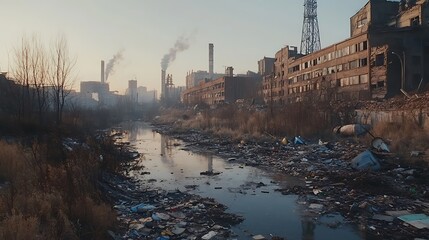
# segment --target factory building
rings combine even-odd
[[[157,101],[157,91],[155,90],[148,91],[147,88],[148,87],[139,86],[137,89],[138,103],[142,104],[145,103],[153,103]]]
[[[214,45],[213,43],[209,43],[209,72],[200,70],[194,72],[193,70],[187,73],[186,78],[186,89],[192,88],[196,86],[198,86],[201,81],[207,81],[220,78],[226,75],[225,74],[215,73],[214,72]]]
[[[265,103],[282,104],[307,100],[326,101],[343,99],[348,100],[387,98],[400,93],[420,89],[428,83],[429,75],[429,6],[427,0],[397,2],[382,0],[371,0],[350,19],[350,38],[308,55],[302,55],[297,52],[296,48],[287,46],[276,53],[274,74],[264,77],[262,93]]]
[[[185,90],[182,94],[182,102],[186,105],[193,105],[203,103],[210,105],[213,105],[225,103],[234,103],[238,100],[257,99],[258,95],[257,93],[261,86],[261,80],[259,75],[250,74],[246,75],[234,76],[232,67],[227,67],[225,76],[212,80],[200,81],[199,85]]]

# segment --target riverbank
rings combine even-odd
[[[117,159],[122,159],[121,166],[114,172],[104,172],[99,184],[102,191],[117,213],[117,218],[120,225],[116,232],[108,231],[113,239],[210,239],[215,236],[219,239],[231,239],[234,235],[230,228],[243,220],[240,216],[226,212],[226,207],[213,199],[178,190],[168,190],[156,188],[141,183],[135,178],[129,177],[127,173],[131,171],[137,171],[142,175],[151,174],[143,167],[138,165],[140,155],[127,141],[123,141],[123,137],[131,133],[118,127],[111,135],[116,147]]]
[[[425,216],[429,214],[429,205],[428,172],[426,167],[400,165],[398,160],[393,154],[381,157],[381,171],[358,171],[351,168],[351,160],[369,147],[354,138],[337,140],[325,145],[310,142],[300,145],[290,143],[282,144],[280,140],[253,141],[248,139],[243,140],[220,137],[215,136],[202,131],[178,129],[168,125],[156,125],[156,130],[182,140],[186,143],[185,149],[196,151],[209,151],[229,161],[235,161],[245,166],[255,166],[283,174],[302,177],[306,182],[306,186],[294,186],[287,188],[277,189],[284,194],[299,194],[299,204],[305,205],[312,212],[315,219],[328,213],[341,213],[347,220],[356,223],[367,238],[384,238],[395,239],[424,238],[429,236],[429,232],[425,225],[417,225],[412,222],[400,220],[398,217],[414,214],[422,214],[413,216]],[[338,227],[336,223],[331,227]]]

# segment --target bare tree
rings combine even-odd
[[[16,82],[20,88],[17,96],[15,96],[16,98],[18,108],[17,111],[18,118],[19,120],[24,117],[28,117],[29,110],[28,110],[31,103],[29,98],[30,96],[30,61],[31,55],[30,48],[30,43],[27,37],[21,37],[21,46],[14,49],[14,62],[15,64],[13,68],[13,76]]]
[[[54,109],[57,125],[62,123],[63,112],[66,98],[69,94],[73,83],[72,72],[75,65],[76,61],[75,59],[70,57],[68,47],[67,41],[64,36],[61,36],[55,41],[51,57],[51,68],[50,81],[52,90]]]
[[[39,123],[42,124],[45,111],[47,110],[48,97],[47,88],[49,68],[49,65],[47,53],[44,47],[41,43],[39,38],[34,35],[32,39],[30,66],[31,72],[32,70],[30,80],[36,100]]]
[[[24,36],[21,39],[21,45],[14,50],[14,62],[13,71],[12,71],[14,79],[19,89],[18,93],[15,97],[17,104],[17,110],[18,118],[21,119],[22,117],[29,118],[33,117],[36,109],[41,124],[42,120],[47,104],[47,93],[46,89],[49,64],[48,63],[47,53],[38,36],[34,34],[31,38]]]

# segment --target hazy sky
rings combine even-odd
[[[248,70],[257,72],[257,61],[265,56],[271,57],[284,45],[300,46],[300,42],[303,17],[303,0],[0,0],[2,13],[0,45],[0,71],[6,71],[12,67],[13,49],[17,47],[22,36],[37,33],[47,44],[62,33],[68,40],[70,52],[77,57],[77,63],[75,67],[76,79],[75,87],[78,91],[80,81],[98,81],[100,77],[100,59],[107,61],[123,49],[123,60],[118,64],[108,80],[111,90],[125,91],[129,79],[138,79],[138,86],[145,86],[149,89],[160,89],[160,64],[163,57],[180,37],[189,39],[189,48],[177,54],[176,60],[169,65],[167,73],[172,74],[175,85],[185,85],[185,78],[187,71],[208,70],[208,43],[214,43],[214,72],[224,72],[225,66],[233,66],[236,73],[244,73]],[[322,47],[349,38],[349,18],[365,4],[368,0],[318,0],[318,16]]]

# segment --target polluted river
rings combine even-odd
[[[256,239],[263,236],[268,240],[274,236],[286,239],[364,239],[357,226],[346,222],[339,214],[334,213],[322,215],[315,214],[309,207],[304,205],[296,194],[285,195],[275,190],[286,186],[299,185],[305,187],[306,183],[304,179],[274,173],[254,167],[241,164],[232,158],[224,159],[213,154],[213,152],[200,149],[196,151],[188,146],[186,142],[156,132],[149,124],[142,122],[130,122],[122,125],[122,130],[127,133],[123,136],[123,141],[128,142],[141,156],[136,162],[145,172],[138,168],[129,169],[128,175],[142,187],[167,191],[178,191],[213,199],[227,207],[226,212],[242,216],[244,220],[240,223],[231,227],[234,236],[228,239]]]

